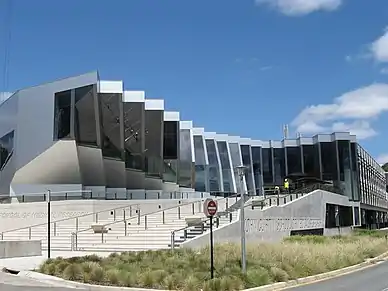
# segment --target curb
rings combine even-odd
[[[332,271],[311,276],[288,281],[289,282],[280,282],[272,284],[243,290],[244,291],[271,291],[282,290],[288,288],[296,287],[300,285],[305,285],[310,284],[329,279],[331,279],[352,273],[356,271],[361,271],[359,270],[365,269],[374,265],[380,261],[382,261],[388,258],[388,251],[376,257],[369,259],[361,263],[355,265]]]
[[[280,282],[268,285],[242,290],[243,291],[272,291],[281,290],[298,286],[317,282],[338,277],[358,271],[372,266],[379,262],[388,258],[388,251],[376,257],[369,259],[359,264],[328,272],[303,278],[287,281],[289,282]],[[22,271],[16,276],[24,277],[49,284],[54,286],[78,289],[94,291],[98,290],[119,291],[166,291],[168,290],[153,289],[122,287],[95,285],[70,281],[57,277],[43,274],[32,271]]]

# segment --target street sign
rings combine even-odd
[[[212,199],[209,198],[205,200],[203,210],[204,208],[204,214],[208,217],[212,217],[216,215],[218,209],[217,204],[217,202]]]
[[[215,278],[214,277],[214,249],[213,244],[214,246],[213,239],[213,218],[217,213],[218,208],[217,203],[216,201],[210,198],[209,198],[204,201],[203,209],[205,215],[209,218],[210,222],[210,267],[211,279]]]

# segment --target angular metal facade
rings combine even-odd
[[[143,91],[126,91],[122,81],[101,81],[95,72],[25,89],[18,91],[0,105],[0,194],[12,193],[24,185],[42,185],[42,189],[56,185],[77,185],[85,189],[98,189],[104,193],[111,191],[124,195],[129,190],[193,191],[208,192],[235,193],[242,191],[251,195],[264,195],[266,189],[282,185],[287,175],[301,173],[330,182],[337,187],[351,200],[378,207],[386,207],[386,193],[383,169],[357,144],[356,137],[347,133],[320,134],[310,138],[304,137],[279,141],[263,141],[212,132],[193,126],[193,121],[182,121],[178,112],[165,111],[164,100],[148,99]],[[236,169],[240,164],[246,167],[241,186]]]

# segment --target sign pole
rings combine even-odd
[[[209,218],[210,222],[210,267],[211,279],[215,278],[214,277],[214,256],[213,227],[213,221],[214,217],[216,214],[218,209],[217,202],[210,198],[205,200],[203,210],[204,208],[204,214]]]
[[[213,239],[213,216],[210,216],[210,261],[211,275],[211,279],[215,278],[214,277],[214,256]]]

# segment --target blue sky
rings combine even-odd
[[[377,158],[388,161],[388,32],[388,0],[382,0],[199,0],[193,1],[171,0],[113,0],[107,1],[85,0],[54,1],[50,0],[11,0],[13,4],[12,15],[12,36],[10,48],[8,84],[3,84],[4,76],[0,71],[0,91],[13,91],[20,88],[98,69],[102,79],[123,80],[126,88],[132,90],[145,90],[147,98],[164,98],[167,109],[180,111],[182,119],[193,120],[195,125],[214,131],[258,139],[280,139],[282,135],[282,124],[289,123],[292,136],[298,130],[305,136],[320,132],[330,132],[334,129],[356,133],[362,145]],[[0,24],[0,59],[3,64],[5,32]],[[0,21],[5,18],[7,0],[0,0]]]

